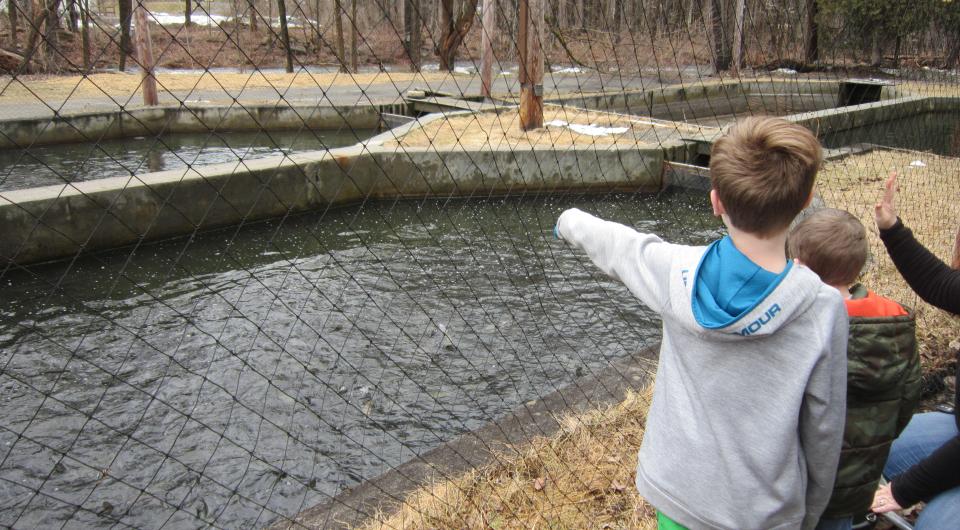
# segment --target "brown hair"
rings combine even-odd
[[[798,259],[820,276],[822,282],[836,286],[853,284],[866,262],[868,254],[868,245],[864,226],[858,219],[847,211],[827,208],[812,213],[799,222],[789,233],[787,245],[790,256]]]
[[[811,193],[822,156],[821,146],[815,136],[805,128],[781,118],[763,117],[749,117],[739,122],[713,144],[710,163],[711,183],[723,205],[731,223],[739,229],[764,238],[786,230],[797,214],[804,208]]]

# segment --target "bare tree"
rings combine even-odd
[[[293,60],[288,28],[288,24],[286,11],[285,0],[277,0],[278,11],[278,15],[280,23],[281,35],[282,42],[285,50],[285,58],[286,62],[285,67],[287,73],[293,73]]]
[[[462,9],[455,17],[453,0],[441,0],[442,14],[442,32],[435,51],[439,59],[441,70],[453,71],[456,53],[473,24],[479,0],[463,0]]]
[[[18,25],[17,0],[8,0],[7,4],[10,29],[10,36],[11,48],[15,51],[18,47],[18,37],[17,33]]]
[[[133,12],[132,7],[132,0],[119,0],[118,5],[118,12],[120,20],[120,32],[121,32],[119,56],[119,63],[118,67],[120,71],[125,71],[126,61],[127,56],[130,52],[131,46],[131,38],[130,31]]]

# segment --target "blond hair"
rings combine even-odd
[[[865,228],[858,218],[844,210],[828,208],[813,212],[798,223],[789,233],[787,243],[789,256],[798,259],[820,276],[822,282],[836,286],[848,286],[853,284],[865,265],[869,251]]]
[[[816,175],[821,163],[822,149],[816,137],[807,129],[781,118],[763,117],[749,117],[739,122],[713,144],[710,163],[711,183],[725,209],[731,223],[740,230],[763,237],[774,235],[787,229],[794,218],[806,205],[812,191]]]

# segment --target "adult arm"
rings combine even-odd
[[[925,459],[910,468],[899,476],[893,478],[891,482],[892,493],[894,498],[900,506],[909,507],[921,501],[925,501],[934,497],[939,493],[960,485],[960,435],[953,438],[932,453]]]
[[[930,304],[955,314],[960,314],[960,271],[953,270],[919,243],[897,215],[896,205],[897,175],[895,171],[889,175],[884,187],[884,192],[875,206],[875,221],[888,252],[897,268],[911,287],[919,296]]]
[[[847,358],[846,354],[848,327],[845,306],[835,290],[829,303],[822,303],[821,307],[832,308],[832,318],[828,319],[832,323],[831,336],[825,339],[825,352],[811,373],[800,412],[799,432],[807,467],[806,511],[802,528],[810,529],[815,527],[830,498],[838,466],[845,423],[847,378]]]
[[[646,305],[657,312],[661,312],[668,299],[667,293],[671,254],[667,250],[670,245],[654,235],[640,233],[621,224],[603,220],[575,208],[563,212],[557,221],[556,232],[558,237],[583,250],[600,269],[611,277],[624,283],[628,289]]]
[[[953,270],[916,240],[911,230],[904,225],[898,217],[894,224],[888,228],[880,230],[880,236],[889,254],[898,270],[914,291],[924,300],[930,304],[955,314],[960,314],[960,271]]]

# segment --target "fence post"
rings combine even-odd
[[[520,79],[521,83],[520,106],[520,121],[521,129],[525,131],[543,127],[543,76],[544,64],[541,48],[544,13],[542,0],[520,0],[520,8],[518,45],[520,53]]]
[[[146,13],[146,9],[140,0],[135,10],[135,15],[137,55],[142,72],[142,89],[144,106],[154,106],[158,104],[158,98],[156,82],[154,75],[154,60],[152,46]]]

